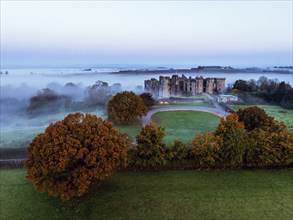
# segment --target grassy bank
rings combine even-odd
[[[116,174],[87,196],[78,200],[71,200],[65,203],[49,197],[46,193],[42,194],[35,192],[31,184],[25,180],[25,170],[20,169],[0,170],[1,184],[1,208],[0,212],[1,219],[291,219],[293,215],[293,170],[263,171],[179,171],[134,173],[136,172],[120,172]]]
[[[265,110],[267,114],[274,118],[276,120],[282,122],[287,125],[290,130],[293,131],[293,110],[286,109],[279,106],[265,105],[259,105],[257,106]],[[250,106],[248,105],[230,105],[231,108],[236,111],[240,109],[246,108]]]
[[[160,112],[153,115],[153,121],[159,125],[166,128],[166,136],[163,141],[168,144],[172,143],[175,139],[176,140],[182,139],[181,140],[186,143],[190,142],[194,137],[194,136],[207,131],[212,131],[216,128],[220,121],[220,119],[218,116],[204,112],[194,111],[170,111],[168,112]]]

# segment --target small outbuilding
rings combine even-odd
[[[222,95],[222,94],[217,97],[217,102],[220,103],[232,102],[236,102],[238,101],[238,97],[234,95]]]

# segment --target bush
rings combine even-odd
[[[42,192],[48,191],[50,195],[61,198],[63,200],[67,200],[73,197],[81,196],[88,192],[93,185],[111,176],[114,170],[126,164],[126,148],[127,142],[124,136],[120,134],[118,130],[112,126],[112,123],[105,121],[90,114],[75,113],[67,116],[61,121],[49,125],[43,134],[40,134],[34,138],[28,149],[29,156],[25,163],[28,172],[27,179],[33,183],[36,190]]]
[[[188,154],[190,159],[194,160],[195,166],[198,167],[212,167],[220,164],[221,158],[221,139],[219,136],[215,136],[212,132],[208,132],[197,136],[195,138],[191,143],[191,147]]]
[[[162,142],[162,140],[165,135],[165,128],[157,127],[155,124],[151,123],[143,127],[140,133],[136,137],[137,144],[136,148],[133,153],[133,159],[131,163],[135,168],[144,169],[155,169],[162,168],[167,162],[166,151],[165,146]]]
[[[147,114],[147,109],[143,103],[142,99],[133,92],[130,92],[126,91],[124,92],[118,93],[109,101],[108,105],[108,109],[109,119],[110,119],[117,123],[126,123],[134,121],[138,119],[138,117],[142,117],[142,116]]]

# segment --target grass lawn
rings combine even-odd
[[[138,122],[135,122],[128,124],[113,125],[116,127],[123,133],[129,134],[128,135],[132,138],[130,139],[135,139],[136,135],[141,131],[142,127],[142,123],[140,121],[136,121]]]
[[[57,199],[49,197],[46,193],[42,194],[34,191],[32,184],[25,181],[25,169],[1,169],[0,173],[1,181],[0,219],[128,219],[292,219],[293,213],[293,170],[279,170],[271,171],[267,170],[259,171],[243,170],[227,171],[179,171],[157,172],[118,172],[110,179],[102,183],[101,187],[93,190],[88,196],[78,200],[74,199],[67,202],[62,202]]]
[[[293,110],[286,109],[279,106],[265,105],[259,105],[257,106],[265,110],[267,114],[274,118],[276,120],[282,122],[287,125],[290,130],[293,131]],[[229,106],[234,110],[237,111],[237,110],[249,107],[248,105],[233,105]]]
[[[216,128],[220,121],[220,117],[215,115],[204,112],[194,111],[170,111],[166,112],[160,112],[153,115],[153,121],[157,124],[161,126],[166,128],[166,135],[163,141],[168,144],[172,143],[174,140],[179,139],[186,143],[191,142],[194,136],[207,131],[212,131]]]

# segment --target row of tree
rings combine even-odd
[[[276,79],[269,79],[263,76],[256,80],[251,80],[247,81],[243,80],[237,80],[233,85],[233,87],[228,89],[228,92],[234,93],[238,93],[242,99],[250,104],[258,104],[262,99],[267,102],[280,105],[281,106],[289,109],[293,109],[293,88],[288,84],[284,82],[280,82]]]
[[[121,91],[121,84],[116,84],[109,86],[106,82],[98,81],[93,85],[85,89],[83,96],[79,93],[82,93],[77,85],[70,83],[66,84],[62,91],[64,91],[63,95],[60,94],[51,89],[47,88],[40,91],[29,100],[29,104],[27,108],[27,113],[31,116],[46,114],[54,112],[71,111],[77,111],[86,110],[91,108],[110,106],[111,109],[110,114],[116,122],[125,123],[132,121],[134,117],[140,116],[146,113],[145,108],[149,108],[155,104],[155,102],[150,93],[143,93],[138,96],[133,92],[125,92],[119,93],[115,96],[117,92]],[[125,112],[134,115],[125,117],[121,115],[120,118],[116,117],[115,111],[119,111],[124,108]],[[74,101],[76,93],[77,95],[82,96],[81,101]],[[115,105],[117,105],[117,110],[115,110]],[[132,107],[132,109],[128,108]]]
[[[121,133],[109,122],[90,114],[84,115],[80,113],[70,114],[61,121],[49,125],[45,132],[35,137],[28,148],[29,156],[25,163],[28,173],[27,177],[34,185],[37,190],[43,192],[47,191],[51,195],[67,200],[73,197],[82,196],[98,183],[110,177],[115,170],[122,168],[140,170],[185,169],[239,167],[257,167],[293,165],[293,135],[284,125],[277,122],[266,114],[263,110],[256,107],[251,107],[221,119],[220,123],[215,131],[197,135],[189,146],[179,141],[175,141],[172,146],[166,146],[162,140],[166,133],[165,129],[152,124],[145,125],[137,136],[135,146],[126,135]],[[118,99],[126,107],[128,103]],[[134,94],[128,94],[130,98]]]
[[[129,168],[138,170],[143,169],[167,169],[171,168],[180,169],[191,169],[216,167],[220,168],[229,167],[256,167],[279,166],[293,165],[293,134],[289,131],[285,125],[276,121],[267,115],[264,110],[257,107],[252,107],[238,111],[237,114],[232,114],[222,119],[215,132],[207,132],[195,137],[190,146],[176,140],[172,146],[166,146],[162,141],[165,134],[165,129],[151,124],[144,127],[136,139],[137,143],[137,147],[131,149],[129,155],[130,163]]]

